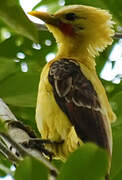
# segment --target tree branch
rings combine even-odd
[[[45,24],[42,24],[34,23],[38,30],[41,31],[48,31],[48,29]]]
[[[4,100],[0,99],[0,119],[7,124],[8,132],[6,133],[0,132],[0,136],[3,141],[5,144],[3,144],[1,140],[0,145],[0,150],[8,159],[9,160],[13,162],[18,164],[25,156],[33,157],[34,158],[42,163],[50,170],[51,174],[54,178],[55,179],[59,173],[57,169],[43,156],[41,152],[40,152],[36,149],[26,148],[21,145],[21,143],[22,143],[29,140],[31,138],[27,132],[25,130],[15,126],[10,126],[9,123],[11,121],[19,122],[13,114],[8,107],[3,101]],[[10,152],[11,147],[15,149],[17,151],[13,153],[12,154],[12,149]],[[5,146],[6,143],[7,146]]]
[[[7,159],[13,163],[19,163],[20,161],[18,157],[17,157],[9,150],[8,149],[4,144],[0,142],[0,151]]]
[[[121,39],[122,37],[122,33],[120,33],[116,32],[114,36],[114,38],[119,39]]]

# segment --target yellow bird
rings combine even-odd
[[[64,139],[64,143],[56,145],[52,144],[47,144],[46,146],[48,150],[52,151],[57,158],[65,159],[69,154],[75,150],[81,145],[86,142],[92,142],[105,149],[109,152],[110,156],[112,155],[112,136],[110,123],[115,121],[116,117],[111,108],[106,95],[104,88],[99,79],[96,73],[95,66],[95,56],[102,52],[106,47],[112,43],[112,37],[114,34],[112,17],[108,12],[108,11],[88,6],[78,5],[64,6],[54,14],[50,14],[46,12],[33,11],[29,13],[45,22],[50,32],[52,32],[58,45],[58,51],[55,58],[47,64],[45,66],[41,74],[37,101],[36,118],[37,125],[43,139],[60,142]]]

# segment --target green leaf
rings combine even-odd
[[[17,1],[15,0],[5,0],[0,2],[0,18],[8,25],[17,33],[22,35],[32,40],[33,41],[38,42],[38,33],[36,28],[32,22],[30,21],[29,20],[22,9],[19,5]]]
[[[12,174],[10,167],[13,165],[5,158],[6,157],[2,155],[4,154],[0,153],[0,177],[2,177],[8,174]],[[4,130],[4,132],[5,132],[5,131]]]
[[[35,107],[36,103],[37,92],[38,88],[39,79],[40,77],[40,73],[33,73],[29,72],[25,73],[22,72],[14,74],[7,78],[3,81],[2,82],[0,88],[0,95],[6,103],[14,106],[27,107]]]
[[[4,58],[0,58],[0,81],[2,85],[2,82],[1,81],[8,77],[9,76],[10,76],[18,71],[19,69],[16,64],[12,59]]]
[[[44,0],[40,2],[35,6],[34,5],[33,10],[35,10],[40,7],[42,6],[46,6],[48,10],[49,11],[53,13],[59,9],[60,8],[59,1],[60,0],[52,0],[54,1],[50,0]]]
[[[121,23],[122,26],[122,11],[121,13],[122,5],[122,1],[120,0],[111,0],[105,1],[107,0],[102,0],[102,1],[111,12],[116,19],[117,19],[119,23]]]
[[[111,174],[111,179],[113,180],[122,168],[122,125],[117,125],[119,126],[115,126],[112,128],[113,136],[113,152],[112,159]]]
[[[65,4],[67,5],[71,5],[75,4],[73,5],[78,4],[85,5],[97,7],[105,8],[105,6],[103,2],[101,1],[103,0],[97,0],[93,1],[89,0],[81,0],[83,1],[79,0],[74,0],[76,1],[72,0],[65,0]]]
[[[17,168],[15,172],[15,180],[35,180],[33,179],[38,180],[48,180],[48,171],[46,167],[40,162],[34,159],[28,157],[24,159],[25,160],[21,162]]]
[[[113,103],[113,107],[116,113],[117,117],[117,121],[113,124],[114,126],[122,124],[122,111],[120,107],[122,107],[122,91],[121,91],[117,93],[115,91],[115,95],[111,98],[111,102]],[[120,86],[122,86],[121,83]]]
[[[6,134],[8,130],[5,125],[5,120],[4,122],[0,116],[0,132],[6,132]]]
[[[117,116],[117,119],[115,123],[113,124],[112,125],[113,141],[113,153],[112,158],[111,175],[111,179],[117,179],[115,178],[119,172],[122,168],[122,113],[121,109],[122,105],[122,95],[121,88],[122,84],[120,83],[115,90],[113,94],[113,97],[111,99],[112,104]]]
[[[71,155],[68,159],[67,161],[62,168],[60,174],[58,178],[58,180],[68,180],[66,179],[75,180],[81,180],[79,179],[87,180],[91,180],[91,178],[94,180],[104,180],[104,178],[106,174],[108,166],[108,159],[107,154],[106,152],[95,145],[90,143],[82,146],[76,151],[73,153]]]
[[[50,32],[41,32],[40,35],[41,49],[37,49],[33,47],[33,45],[31,41],[25,38],[21,38],[20,36],[13,36],[0,44],[0,68],[0,97],[2,97],[5,101],[7,103],[10,105],[21,107],[35,107],[38,87],[40,76],[41,71],[46,62],[45,59],[46,55],[50,52],[54,52],[54,50],[56,46],[55,40]],[[20,71],[22,67],[21,64],[23,62],[27,64],[28,70],[29,71],[25,73]],[[17,56],[17,52],[18,53],[21,52],[25,54],[25,58],[20,60]],[[50,45],[46,45],[46,40],[50,41]],[[21,43],[17,47],[18,42]],[[15,61],[17,58],[18,62]]]
[[[110,180],[122,180],[122,168],[117,175],[113,178]]]

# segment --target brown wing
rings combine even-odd
[[[109,151],[109,146],[107,134],[106,132],[104,123],[103,118],[105,118],[102,114],[100,110],[101,109],[99,101],[96,93],[90,81],[85,77],[81,71],[80,67],[75,61],[66,59],[60,59],[52,64],[48,75],[49,82],[50,82],[53,88],[53,92],[57,103],[65,114],[67,115],[70,121],[75,128],[77,134],[80,139],[84,142],[93,142],[106,149]]]

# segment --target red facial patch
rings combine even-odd
[[[64,34],[69,36],[73,36],[75,33],[73,28],[71,24],[67,24],[62,22],[61,21],[59,27]]]

